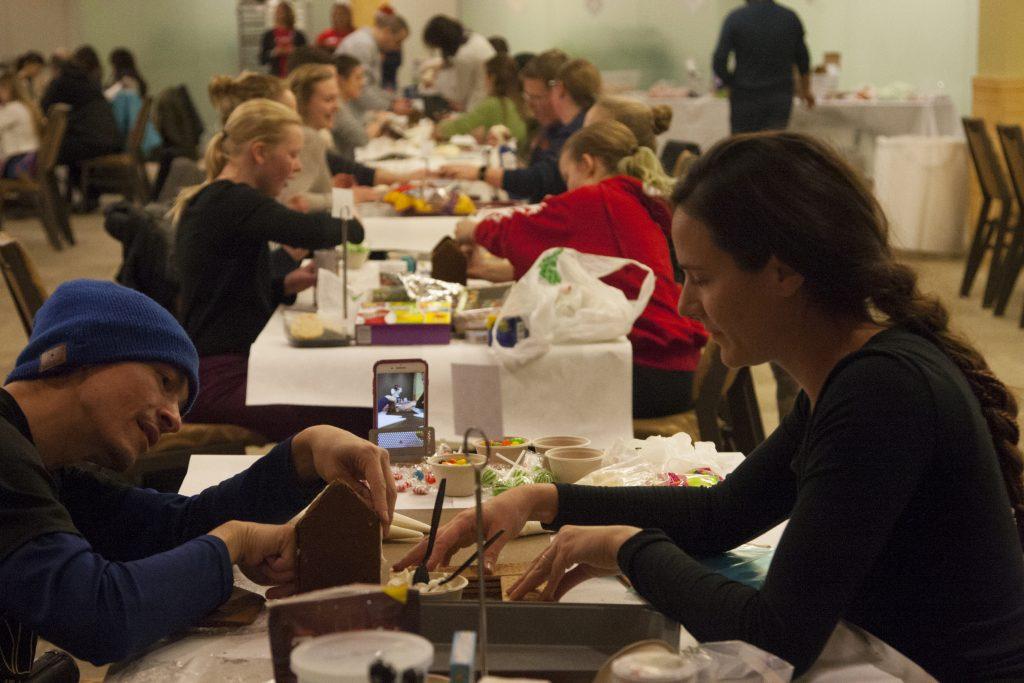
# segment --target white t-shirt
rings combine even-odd
[[[449,99],[461,105],[464,111],[469,111],[487,96],[485,64],[488,60],[495,56],[496,52],[485,36],[475,32],[469,32],[469,38],[450,59],[448,68],[441,72],[449,70],[454,77],[451,87],[452,91]],[[446,79],[439,74],[439,90]]]
[[[31,113],[27,106],[19,101],[13,101],[0,106],[0,159],[6,159],[18,155],[36,151],[39,147],[39,139],[34,126]]]

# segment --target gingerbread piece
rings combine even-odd
[[[297,591],[303,592],[355,583],[381,583],[382,532],[379,518],[371,506],[368,493],[362,484],[339,479],[327,486],[310,505],[296,524],[297,562]]]
[[[435,279],[466,285],[467,281],[467,260],[455,240],[450,237],[446,236],[433,248],[431,261],[432,265],[431,276]]]

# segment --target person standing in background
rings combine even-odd
[[[393,109],[398,113],[407,113],[408,104],[383,88],[383,62],[386,54],[401,50],[402,43],[409,35],[408,23],[398,14],[379,11],[374,16],[374,26],[358,29],[341,41],[335,53],[337,55],[348,54],[359,60],[365,69],[366,82],[360,97],[353,102],[353,108],[359,116],[367,112]]]
[[[332,8],[331,17],[331,27],[320,33],[316,40],[316,46],[329,51],[333,53],[343,39],[355,30],[350,6],[344,2],[335,2]]]
[[[804,38],[804,27],[795,12],[770,0],[746,0],[746,6],[735,10],[726,17],[713,58],[713,68],[716,75],[729,90],[730,110],[731,134],[787,129],[793,104],[794,86],[794,65],[799,75],[799,95],[809,109],[816,104],[809,83],[809,55]],[[776,382],[776,397],[780,421],[792,410],[799,390],[798,386],[789,374],[774,363],[770,363]],[[728,63],[730,53],[735,55],[734,69],[729,72]]]
[[[786,129],[792,108],[794,88],[793,67],[799,72],[799,95],[810,109],[815,104],[809,85],[809,54],[805,43],[803,26],[795,12],[770,0],[747,0],[746,6],[733,11],[725,19],[713,58],[713,68],[716,75],[729,90],[731,133]],[[735,55],[734,68],[730,72],[728,65],[730,53]]]
[[[261,44],[261,63],[267,65],[270,73],[282,78],[288,76],[288,58],[295,49],[307,44],[307,39],[303,32],[295,29],[295,14],[290,4],[282,1],[275,10],[275,26],[263,34]]]

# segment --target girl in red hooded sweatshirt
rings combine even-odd
[[[552,247],[569,247],[581,252],[633,259],[652,268],[656,282],[651,300],[635,323],[629,337],[633,345],[633,413],[636,418],[657,417],[681,412],[691,407],[693,375],[708,334],[698,321],[679,317],[675,310],[681,287],[674,279],[668,237],[671,225],[671,211],[664,200],[650,193],[668,194],[673,180],[664,175],[652,150],[640,146],[629,128],[615,121],[603,121],[583,128],[566,141],[559,164],[569,191],[546,199],[542,204],[488,217],[480,222],[460,221],[456,238],[463,244],[475,244],[511,263],[476,272],[495,280],[522,277],[541,253]],[[622,290],[630,298],[635,296],[646,273],[631,266],[605,277],[603,281]],[[486,262],[486,256],[475,252],[472,263]]]

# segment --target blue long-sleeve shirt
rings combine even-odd
[[[794,64],[801,75],[809,72],[809,54],[805,43],[803,26],[795,12],[770,0],[757,0],[730,13],[724,22],[713,57],[713,71],[723,83],[735,90],[793,89],[792,69]],[[727,66],[730,53],[735,53],[735,68],[730,72]]]
[[[562,194],[567,189],[558,166],[559,159],[563,146],[570,136],[581,128],[587,110],[583,109],[570,123],[551,127],[546,131],[547,147],[535,149],[528,168],[505,170],[502,180],[502,188],[513,198],[526,199],[532,203],[541,202],[546,196]]]
[[[291,439],[283,442],[245,471],[192,497],[127,486],[86,470],[67,468],[42,484],[39,477],[45,477],[22,415],[20,420],[0,420],[0,452],[6,469],[0,480],[0,533],[0,619],[34,631],[80,658],[99,663],[117,660],[197,621],[229,597],[233,583],[230,557],[223,541],[206,534],[229,519],[281,524],[307,505],[323,484],[305,485],[298,481],[291,459]],[[9,417],[11,401],[0,401],[0,418]],[[25,519],[42,520],[37,527],[23,524]],[[11,399],[1,389],[0,399]]]

